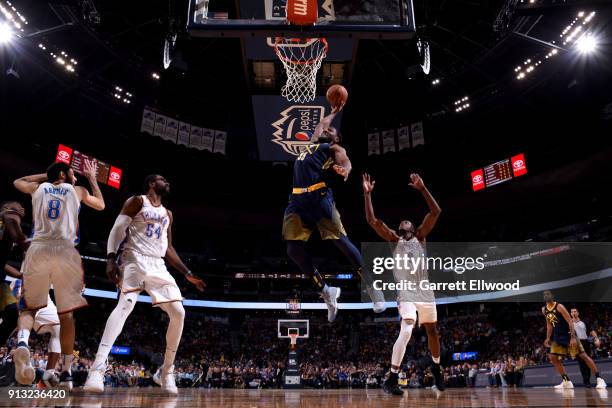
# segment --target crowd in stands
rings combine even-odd
[[[439,310],[439,330],[442,337],[444,378],[448,387],[470,387],[475,385],[477,376],[485,376],[490,387],[508,387],[521,386],[524,368],[546,362],[545,323],[537,305],[510,305],[494,304],[486,306],[476,305],[456,305],[446,310]],[[271,316],[262,311],[237,317],[229,315],[211,316],[199,310],[189,309],[176,363],[177,384],[182,387],[237,388],[276,388],[282,383],[289,341],[277,338],[276,319],[287,316]],[[334,324],[328,324],[317,314],[310,315],[310,338],[298,340],[303,385],[315,388],[380,387],[388,370],[390,354],[399,329],[398,321],[391,310],[381,317],[358,313],[341,315]],[[165,334],[167,319],[164,313],[145,304],[138,304],[115,344],[132,347],[130,356],[111,356],[105,379],[106,386],[119,387],[153,386],[152,375],[163,360]],[[76,348],[78,355],[74,362],[73,374],[75,385],[82,385],[95,355],[104,325],[103,318],[110,314],[113,302],[97,301],[78,315]],[[428,368],[430,362],[425,331],[417,327],[409,344],[399,383],[411,388],[433,386],[433,378]],[[599,333],[602,345],[592,353],[595,358],[611,358],[612,306],[605,304],[585,304],[578,306],[584,321]],[[33,366],[41,371],[46,367],[46,338],[34,335],[31,339]],[[478,351],[478,361],[453,361],[449,357],[455,352]],[[6,370],[11,363],[12,339],[8,346],[0,349],[0,368]]]

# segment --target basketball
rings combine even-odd
[[[348,92],[344,86],[336,84],[328,88],[326,95],[327,100],[332,107],[341,105],[347,102],[348,96]]]

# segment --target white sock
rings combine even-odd
[[[26,329],[21,329],[19,330],[18,331],[18,343],[23,342],[25,342],[27,345],[29,342],[30,330]]]
[[[98,370],[106,370],[106,362],[112,346],[122,330],[125,322],[133,309],[136,300],[137,294],[135,291],[128,294],[121,294],[117,305],[107,320],[105,328],[92,368]]]
[[[160,307],[169,315],[169,323],[166,335],[166,348],[163,366],[166,371],[174,364],[175,358],[182,334],[185,312],[181,302],[171,302],[163,304]]]
[[[396,341],[393,347],[392,357],[391,362],[392,366],[401,366],[407,346],[411,337],[412,332],[413,328],[413,323],[408,323],[402,319],[401,323],[400,332]]]
[[[440,364],[440,358],[439,356],[437,357],[433,357],[432,355],[432,359],[435,364]]]
[[[324,284],[324,286],[322,290],[322,293],[327,294],[329,291],[329,286],[326,284]]]
[[[63,363],[63,371],[67,371],[70,375],[71,373],[71,369],[73,358],[74,357],[73,353],[69,353],[71,354],[64,354],[62,355]]]

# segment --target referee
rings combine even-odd
[[[571,315],[576,335],[583,347],[586,354],[590,357],[591,355],[591,347],[590,343],[588,339],[587,330],[585,323],[579,318],[579,311],[575,308],[571,308]],[[591,376],[591,371],[587,365],[582,359],[578,359],[580,369],[583,379],[584,386],[587,388],[591,388],[590,378]],[[596,336],[593,341],[598,342],[599,340]]]

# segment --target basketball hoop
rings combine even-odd
[[[300,103],[310,102],[313,101],[316,95],[316,76],[328,51],[328,44],[325,38],[309,38],[305,39],[295,38],[276,37],[274,48],[276,54],[284,66],[287,77],[287,81],[281,90],[281,94],[289,101]]]

